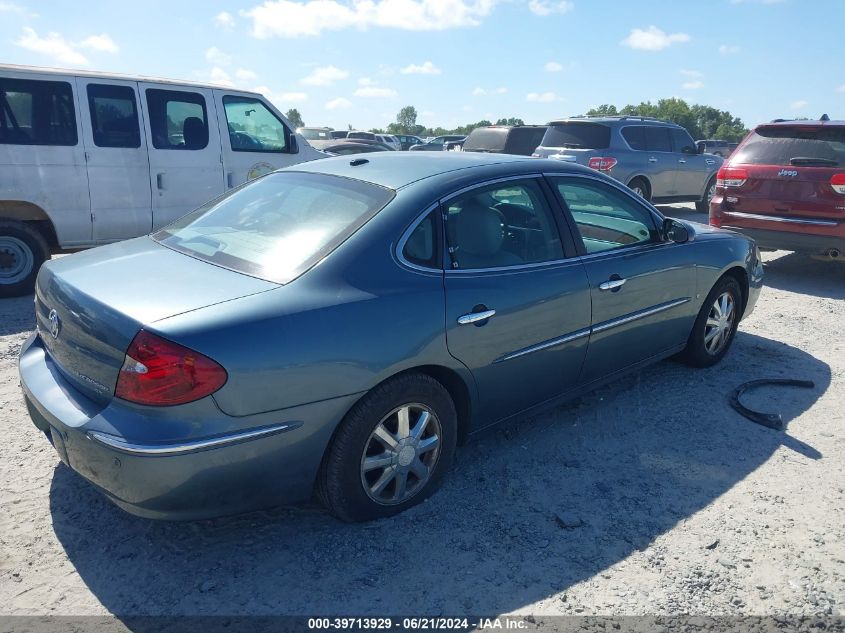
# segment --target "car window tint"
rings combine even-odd
[[[140,148],[140,129],[135,96],[135,92],[130,86],[124,86],[100,84],[88,84],[87,92],[94,144],[99,147],[120,148]]]
[[[646,150],[645,131],[644,126],[630,126],[622,129],[621,133],[628,144],[633,150],[638,150],[642,151]]]
[[[671,152],[672,148],[669,131],[669,129],[664,127],[646,126],[645,131],[646,148],[648,151],[665,152]]]
[[[289,131],[281,120],[259,99],[236,96],[223,96],[223,102],[228,128],[231,150],[238,152],[251,152],[278,153],[287,151]]]
[[[274,172],[240,187],[185,216],[155,234],[154,238],[165,245],[205,261],[279,283],[286,283],[321,260],[389,202],[394,194],[391,190],[350,178],[297,172]]]
[[[553,215],[536,180],[524,180],[507,182],[473,190],[450,201],[446,210],[448,235],[453,269],[479,269],[518,265],[563,259],[564,255],[559,233]]]
[[[146,89],[146,95],[153,145],[155,149],[174,150],[201,150],[208,146],[209,132],[205,100],[201,94],[190,92],[153,89]]]
[[[678,153],[687,153],[691,154],[696,153],[696,149],[694,141],[686,130],[675,128],[671,130],[674,151]]]
[[[552,123],[547,129],[541,143],[542,147],[557,147],[581,149],[607,149],[610,145],[610,127],[599,123],[579,122],[572,122]]]
[[[587,253],[594,253],[651,242],[658,238],[653,217],[646,207],[638,203],[629,196],[605,184],[590,180],[589,179],[557,179],[555,183],[577,226]]]
[[[826,166],[830,167],[845,166],[845,127],[819,127],[802,125],[800,126],[777,126],[759,128],[751,133],[738,152],[730,159],[733,164],[786,165]]]
[[[57,81],[42,81],[4,78],[0,78],[0,144],[73,146],[77,144],[78,139],[72,89],[69,83]]]
[[[433,211],[426,216],[413,230],[407,240],[402,253],[404,258],[411,263],[428,268],[440,269],[441,265],[438,250],[437,211]]]

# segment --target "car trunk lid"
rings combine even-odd
[[[139,238],[50,261],[41,268],[36,285],[36,324],[47,352],[62,373],[75,388],[93,400],[104,403],[112,397],[119,370],[123,363],[125,352],[132,339],[143,326],[170,316],[279,287],[275,284],[206,263],[162,246],[148,238]]]

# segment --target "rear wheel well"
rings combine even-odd
[[[734,278],[740,286],[742,293],[742,310],[741,317],[744,313],[747,305],[749,293],[749,285],[746,271],[741,267],[737,266],[726,271],[722,277],[730,276]]]
[[[13,201],[0,201],[0,220],[10,220],[24,222],[34,228],[40,233],[52,250],[58,249],[59,245],[56,232],[53,223],[45,211],[37,205],[29,202],[11,200]]]

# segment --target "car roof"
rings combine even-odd
[[[845,120],[791,120],[775,119],[775,120],[767,123],[763,123],[757,126],[758,128],[769,127],[786,127],[805,126],[816,127],[825,126],[838,127],[845,126]]]
[[[677,124],[672,122],[654,118],[632,115],[622,115],[620,116],[579,116],[563,118],[550,121],[547,125],[553,125],[576,122],[574,123],[582,122],[603,124],[622,123],[641,123],[658,126],[675,127],[682,127]]]
[[[327,158],[299,164],[285,170],[319,173],[357,179],[394,190],[400,189],[420,180],[452,174],[460,170],[478,169],[480,177],[549,171],[580,173],[596,173],[588,168],[577,164],[551,160],[545,160],[515,155],[454,152],[430,153],[418,152],[386,152],[366,156],[366,162],[353,166],[351,162],[357,162],[361,159],[347,156]]]
[[[0,73],[9,72],[88,77],[102,79],[111,79],[155,83],[189,87],[221,90],[263,96],[255,91],[206,82],[202,82],[147,76],[84,70],[70,69],[9,64],[0,64]]]

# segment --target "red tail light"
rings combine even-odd
[[[745,183],[748,178],[748,173],[745,168],[727,167],[721,167],[717,174],[716,186],[721,187],[740,187]]]
[[[830,183],[833,189],[839,194],[845,195],[845,173],[838,174],[834,174],[831,178]]]
[[[224,385],[228,377],[225,369],[213,360],[199,353],[145,331],[141,330],[134,338],[127,350],[124,362],[119,374],[115,390],[115,396],[138,404],[157,406],[167,406],[189,403],[211,394]]]
[[[591,157],[588,162],[588,167],[601,172],[608,172],[618,163],[617,159],[610,157]]]

